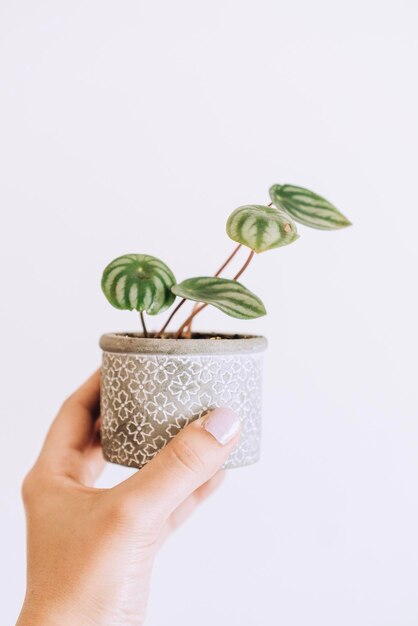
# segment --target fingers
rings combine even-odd
[[[218,489],[225,479],[225,475],[224,471],[218,471],[214,476],[205,483],[196,489],[178,508],[173,511],[168,520],[168,530],[172,531],[176,529],[184,523],[202,502],[206,500],[214,491]]]
[[[201,486],[186,499],[169,517],[162,530],[158,539],[158,545],[159,547],[165,542],[169,535],[179,527],[191,516],[198,506],[212,494],[223,482],[225,478],[225,473],[221,470],[216,473],[212,478]]]
[[[97,427],[95,423],[99,413],[100,385],[100,371],[98,370],[75,392],[65,401],[50,428],[37,463],[46,463],[57,472],[64,471],[74,477],[84,477],[86,473],[84,468],[85,456],[90,452],[90,461],[97,456]]]
[[[240,429],[240,418],[229,409],[220,408],[213,411],[206,416],[195,421],[181,431],[156,457],[137,473],[113,489],[119,496],[137,503],[141,516],[163,524],[174,510],[183,502],[199,487],[209,480],[221,467],[238,441]]]
[[[94,431],[91,442],[85,449],[83,454],[84,458],[84,479],[80,479],[80,482],[87,486],[93,486],[103,470],[105,465],[99,434],[100,424],[100,418],[94,423]]]
[[[94,421],[98,416],[98,411],[100,392],[100,371],[98,370],[76,391],[65,401],[50,428],[44,445],[44,449],[51,449],[55,452],[61,449],[76,449],[81,451],[90,441],[94,426]]]

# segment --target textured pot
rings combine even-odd
[[[153,458],[158,451],[187,424],[217,406],[229,407],[240,416],[242,423],[242,434],[239,442],[225,463],[224,468],[245,466],[256,462],[260,455],[262,384],[262,361],[267,342],[263,337],[229,336],[224,335],[220,338],[198,338],[177,340],[144,338],[140,335],[106,334],[101,337],[100,344],[103,351],[101,394],[101,440],[105,459],[118,464],[140,468]]]

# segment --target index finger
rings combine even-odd
[[[99,413],[100,391],[100,370],[97,370],[89,379],[64,402],[58,414],[49,429],[40,457],[58,458],[69,451],[82,452],[90,442],[94,432],[94,425]]]

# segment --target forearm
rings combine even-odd
[[[16,626],[74,626],[78,624],[85,626],[98,626],[97,622],[92,622],[90,618],[80,614],[79,611],[71,611],[68,607],[61,605],[57,602],[26,598],[17,622]]]

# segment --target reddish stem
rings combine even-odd
[[[238,245],[233,251],[226,261],[225,262],[218,270],[214,275],[214,277],[218,277],[231,261],[240,249],[242,245],[243,244],[238,244]]]
[[[155,336],[155,338],[160,338],[168,326],[174,316],[177,312],[183,305],[186,301],[186,299],[182,299],[172,312],[162,328]],[[238,244],[231,254],[223,264],[217,271],[214,276],[218,277],[221,273],[227,266],[232,260],[241,247],[241,244]],[[198,303],[196,303],[193,310],[194,311],[198,308]]]
[[[254,251],[252,249],[246,261],[242,267],[239,271],[233,278],[232,280],[237,281],[239,278],[244,272],[250,263],[254,255]]]
[[[203,310],[208,304],[206,303],[193,310],[191,314],[179,329],[175,335],[175,338],[178,339],[181,335],[186,327],[190,325],[191,322],[197,314]],[[232,280],[235,281],[240,277],[247,268],[251,261],[254,255],[254,251],[252,249],[246,261],[238,273],[234,276]]]
[[[184,297],[174,309],[170,315],[162,328],[157,334],[154,338],[160,338],[163,334],[172,319],[177,312],[183,305],[186,301],[186,300]]]
[[[228,258],[225,262],[218,270],[214,275],[214,277],[219,277],[219,276],[222,272],[228,265],[235,256],[242,246],[242,244],[238,244],[238,246],[236,247]],[[185,330],[187,330],[187,338],[191,338],[192,329],[191,328],[191,322],[186,328],[185,326]],[[192,310],[192,313],[197,313],[197,310],[199,306],[199,302],[196,302]]]
[[[191,339],[191,325],[192,321],[197,314],[207,306],[206,304],[199,307],[199,303],[196,303],[193,308],[192,313],[176,334],[175,337],[178,338],[186,328],[187,330],[187,337]],[[243,244],[239,244],[227,260],[221,267],[215,275],[215,277],[218,277],[239,250]],[[232,280],[238,280],[238,279],[246,269],[251,261],[254,255],[254,251],[251,251],[244,265]],[[272,207],[274,202],[270,202],[268,207]]]
[[[145,322],[143,311],[140,311],[140,318],[143,330],[143,334],[144,338],[148,338],[148,334]]]
[[[176,333],[174,338],[177,339],[180,337],[184,330],[191,322],[197,314],[201,311],[207,306],[208,306],[207,303],[206,303],[199,306],[195,309],[193,311]]]

